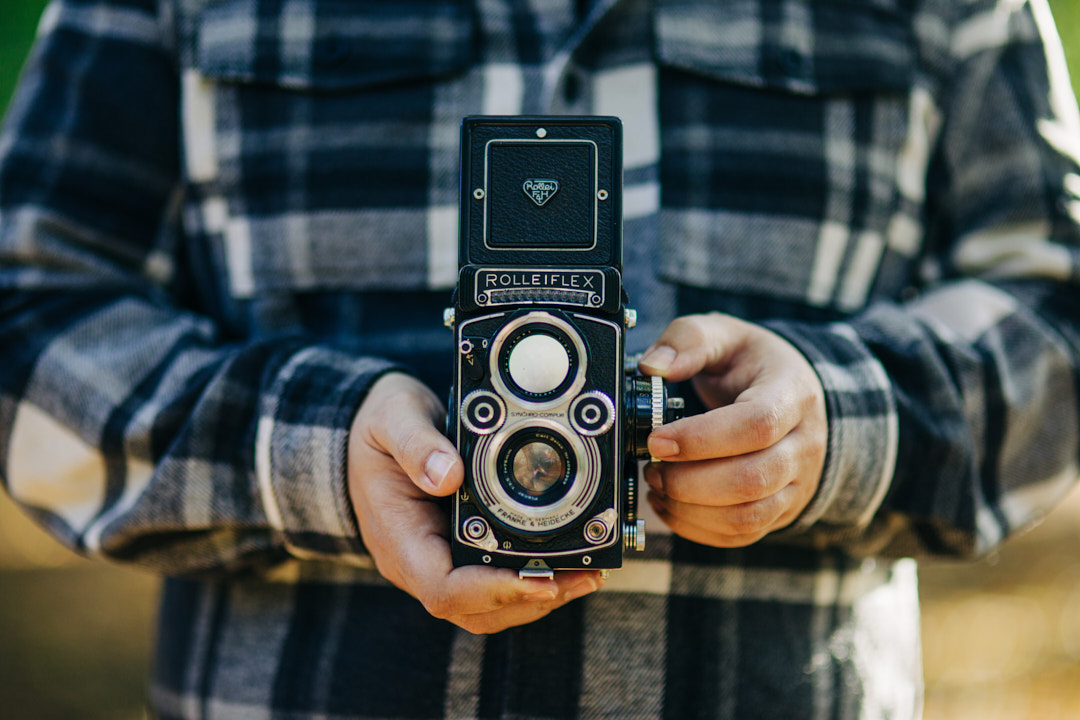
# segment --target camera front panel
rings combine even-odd
[[[549,567],[618,567],[621,563],[621,476],[623,437],[622,327],[615,322],[589,314],[553,309],[518,309],[483,315],[464,321],[457,328],[458,357],[451,428],[466,466],[466,481],[454,501],[452,545],[456,564],[484,564],[521,569],[531,560],[541,560]]]

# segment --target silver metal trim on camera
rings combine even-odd
[[[569,420],[574,430],[583,435],[592,437],[601,435],[609,430],[613,425],[617,416],[614,403],[610,397],[601,391],[590,391],[580,395],[573,400],[569,409]],[[595,419],[601,423],[594,426],[587,417],[582,419],[589,425],[583,425],[582,420],[578,419],[576,412],[579,406],[590,401],[599,404],[600,408]]]
[[[594,308],[603,306],[606,301],[606,291],[603,272],[595,269],[581,269],[537,268],[524,270],[520,268],[486,268],[477,272],[473,291],[474,301],[478,307],[527,304],[574,305]]]
[[[585,346],[577,330],[568,323],[546,312],[540,311],[533,311],[517,318],[506,324],[499,332],[492,343],[489,353],[489,367],[492,384],[498,394],[527,408],[542,410],[556,408],[578,394],[585,382],[588,360]],[[499,362],[503,346],[521,327],[530,324],[548,325],[560,329],[570,340],[578,357],[570,359],[575,376],[570,385],[558,395],[550,399],[538,401],[522,397],[519,393],[513,391],[505,381]]]
[[[506,405],[500,397],[494,393],[484,390],[475,390],[468,395],[462,403],[461,410],[461,421],[469,430],[479,435],[487,435],[495,432],[502,426],[506,419],[507,413]],[[491,415],[486,418],[472,418],[469,411],[477,404],[484,401],[491,406]]]
[[[507,425],[494,435],[482,437],[473,456],[473,474],[477,496],[488,510],[507,526],[526,533],[545,533],[564,527],[579,518],[593,502],[601,480],[600,450],[595,441],[567,431],[566,425],[543,418],[530,417]],[[505,489],[499,475],[498,459],[508,440],[520,431],[530,431],[541,428],[558,436],[568,444],[573,453],[576,469],[567,492],[555,502],[543,505],[527,505],[516,500]]]

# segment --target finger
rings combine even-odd
[[[380,396],[384,409],[369,429],[375,442],[397,462],[415,484],[430,495],[445,496],[455,492],[463,480],[463,463],[454,446],[438,429],[443,415],[441,404],[428,389],[408,376],[392,379],[386,375],[380,382],[388,380],[382,391],[390,394]]]
[[[521,578],[514,570],[481,566],[453,567],[447,540],[437,533],[407,539],[397,547],[395,552],[400,570],[407,587],[425,606],[432,615],[442,618],[493,611],[523,601],[535,602],[554,601],[561,589],[555,580],[544,578]]]
[[[738,349],[745,340],[749,325],[730,316],[714,313],[707,315],[691,315],[680,317],[671,322],[656,341],[645,353],[639,363],[639,367],[645,374],[661,376],[670,381],[680,381],[685,380],[707,369],[715,371],[720,369]]]
[[[648,448],[654,458],[674,461],[691,461],[744,455],[772,447],[789,434],[803,419],[797,406],[781,392],[779,383],[775,388],[759,386],[735,403],[664,425],[652,432],[648,439]]]
[[[644,479],[653,488],[678,501],[707,506],[727,506],[755,501],[772,495],[784,488],[798,475],[800,464],[794,450],[797,443],[789,436],[768,450],[733,457],[682,463],[651,463],[645,467]]]
[[[479,635],[495,633],[513,627],[529,624],[541,619],[558,607],[553,603],[532,603],[515,605],[486,613],[450,617],[445,619],[473,634]]]
[[[722,548],[735,548],[748,546],[762,539],[768,533],[755,533],[748,535],[729,535],[687,524],[678,518],[665,515],[661,509],[656,511],[661,520],[670,528],[673,533],[684,539],[706,546]]]
[[[651,491],[647,496],[648,501],[658,516],[676,534],[691,541],[716,547],[741,547],[756,542],[769,533],[787,526],[793,520],[795,514],[784,497],[789,492],[787,487],[779,493],[764,500],[723,508],[704,507],[681,503]]]
[[[477,634],[497,632],[510,627],[534,622],[562,606],[578,598],[596,591],[603,585],[604,581],[596,571],[560,571],[555,574],[555,579],[561,590],[556,600],[533,602],[519,602],[505,606],[493,611],[449,618],[451,621],[469,631]]]

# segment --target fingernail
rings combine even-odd
[[[431,454],[427,460],[425,466],[425,474],[428,481],[434,489],[438,489],[449,473],[456,461],[454,457],[448,453],[437,451]]]
[[[662,490],[662,477],[658,469],[653,465],[646,465],[644,472],[644,478],[647,484],[651,487],[657,490]]]
[[[666,438],[650,436],[647,443],[650,454],[654,457],[659,458],[663,458],[675,456],[679,453],[679,445],[673,440]]]
[[[648,365],[650,368],[658,373],[662,373],[668,369],[674,361],[676,356],[676,351],[671,347],[664,345],[660,345],[648,351],[640,360],[639,365]]]

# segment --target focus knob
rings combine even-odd
[[[628,453],[636,459],[658,461],[647,450],[647,440],[650,433],[664,424],[683,417],[684,403],[682,398],[668,398],[663,379],[657,376],[650,377],[638,374],[627,377],[627,401]]]

